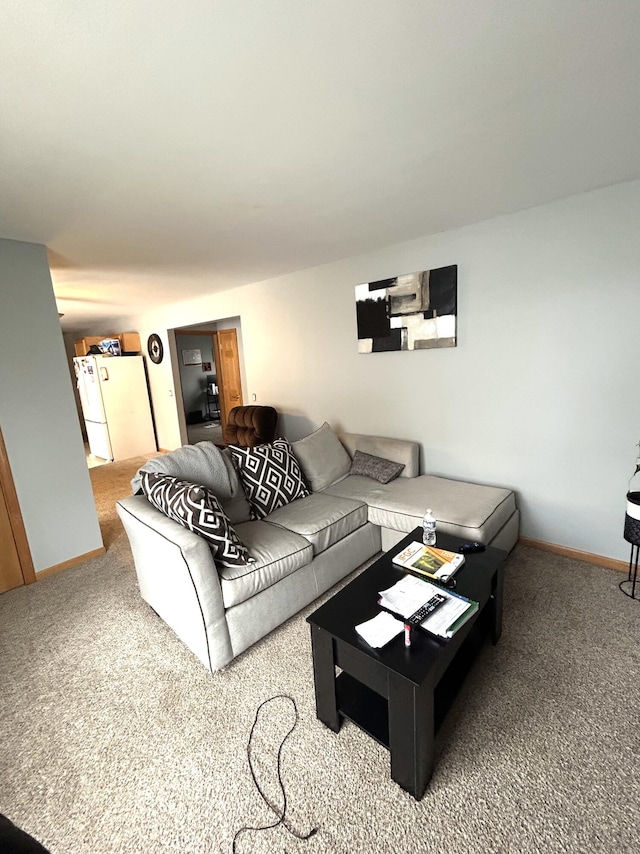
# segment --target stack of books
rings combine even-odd
[[[438,637],[445,639],[451,638],[478,610],[479,606],[478,602],[464,597],[451,591],[411,575],[407,575],[390,588],[379,593],[379,604],[386,609],[404,618],[408,619],[437,593],[446,600],[441,604],[419,624],[421,628]]]
[[[455,573],[465,562],[464,555],[414,541],[392,559],[395,564],[410,571],[418,573],[430,579],[444,584],[448,583]]]

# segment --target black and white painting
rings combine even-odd
[[[361,353],[438,348],[456,346],[457,300],[457,264],[445,267],[423,271],[357,285],[355,289],[357,322],[358,350]]]

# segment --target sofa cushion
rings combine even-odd
[[[222,566],[245,566],[254,562],[245,545],[241,542],[214,494],[204,486],[187,482],[162,473],[142,472],[141,479],[141,488],[150,503],[167,516],[205,539],[210,545],[215,561]]]
[[[350,472],[351,460],[348,453],[327,422],[313,433],[306,437],[293,443],[293,451],[300,464],[307,483],[313,492],[320,491],[344,477]]]
[[[332,495],[356,501],[362,502],[369,506],[375,506],[385,495],[389,488],[389,485],[384,485],[365,476],[357,475],[348,475],[347,477],[332,485],[323,490],[323,494]]]
[[[516,510],[515,497],[512,490],[424,475],[412,479],[400,478],[384,488],[384,493],[369,507],[369,521],[384,528],[408,532],[420,524],[426,508],[430,507],[437,521],[437,532],[444,532],[468,540],[489,543]]]
[[[251,517],[256,520],[263,518],[275,510],[309,494],[297,461],[287,439],[277,439],[270,445],[261,445],[250,449],[237,446],[229,446],[231,456],[237,468],[243,487],[251,508]]]
[[[238,533],[246,544],[255,560],[251,566],[229,568],[225,567],[219,569],[219,574],[224,607],[229,608],[250,598],[312,561],[313,557],[313,548],[309,542],[292,532],[260,520],[238,524]]]
[[[314,493],[308,497],[275,511],[267,517],[266,521],[299,534],[312,544],[314,554],[319,554],[363,525],[367,523],[367,507],[364,503],[321,493]]]
[[[405,466],[403,463],[397,463],[393,461],[356,450],[353,459],[350,470],[350,474],[366,476],[379,482],[385,484],[390,482],[399,476]]]

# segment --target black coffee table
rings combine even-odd
[[[421,541],[422,529],[417,528],[306,619],[311,627],[317,718],[337,733],[344,718],[349,719],[391,751],[391,778],[417,799],[422,798],[433,770],[435,734],[484,640],[489,636],[495,645],[500,638],[502,625],[502,596],[506,551],[488,547],[484,552],[467,555],[465,563],[456,574],[456,592],[479,602],[479,611],[450,639],[442,642],[420,629],[413,629],[411,647],[405,647],[402,633],[381,649],[372,649],[357,633],[354,627],[379,613],[378,594],[407,574],[393,564],[391,558],[413,540]],[[462,540],[438,533],[437,546],[455,551]]]

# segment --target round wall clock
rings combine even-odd
[[[147,344],[148,353],[151,360],[156,364],[161,364],[163,357],[163,345],[160,338],[156,333],[149,336]]]

